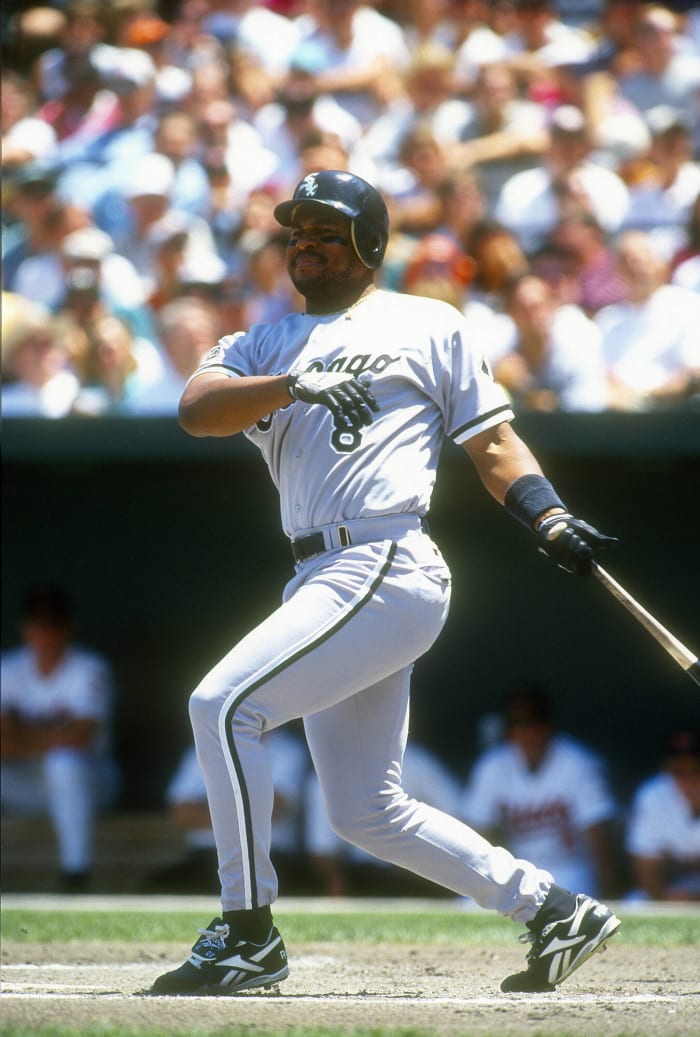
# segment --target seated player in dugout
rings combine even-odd
[[[441,301],[385,291],[377,283],[390,231],[385,201],[371,184],[347,172],[326,170],[308,174],[275,210],[276,219],[289,230],[286,258],[290,279],[306,301],[306,311],[220,339],[189,381],[180,404],[180,424],[190,435],[224,437],[243,432],[261,451],[280,495],[281,519],[295,566],[280,607],[215,664],[191,695],[190,716],[206,783],[219,863],[222,913],[202,929],[187,962],[155,979],[152,995],[227,994],[278,983],[289,975],[287,953],[271,912],[279,887],[270,856],[271,775],[262,735],[296,717],[301,717],[332,828],[346,840],[525,926],[531,945],[524,970],[503,979],[503,991],[551,991],[608,941],[621,924],[612,911],[583,891],[563,889],[550,872],[491,844],[456,818],[409,797],[402,788],[401,768],[408,727],[410,678],[413,662],[429,650],[445,624],[450,600],[450,574],[426,522],[443,439],[462,445],[490,495],[533,534],[535,544],[563,569],[584,577],[591,573],[594,554],[613,541],[569,512],[526,444],[513,432],[511,403],[492,376],[487,359],[471,343],[460,311]]]

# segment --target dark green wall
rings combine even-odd
[[[6,421],[3,436],[3,644],[16,642],[16,598],[27,581],[48,577],[65,582],[78,601],[80,638],[111,658],[118,677],[117,746],[126,774],[124,806],[157,808],[167,778],[189,736],[186,703],[189,690],[213,661],[275,604],[292,569],[287,544],[279,530],[276,496],[257,452],[243,440],[190,440],[172,421],[68,421],[56,422]],[[521,679],[544,680],[555,695],[562,724],[606,753],[622,795],[653,767],[661,733],[671,724],[700,719],[700,690],[600,585],[563,574],[536,553],[534,539],[486,496],[462,450],[449,447],[444,454],[431,516],[432,530],[454,572],[452,613],[438,645],[415,667],[413,729],[464,774],[474,755],[478,716],[493,709],[507,685]],[[522,417],[517,424],[571,508],[621,541],[604,562],[612,573],[683,641],[700,650],[700,411],[685,414]]]

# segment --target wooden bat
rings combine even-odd
[[[592,571],[601,584],[624,606],[692,679],[700,686],[700,662],[696,654],[692,652],[673,635],[598,564],[594,562]]]

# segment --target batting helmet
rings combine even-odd
[[[362,178],[348,172],[331,170],[327,170],[309,174],[302,179],[295,189],[293,199],[280,203],[275,207],[274,216],[282,226],[291,226],[294,213],[300,204],[319,206],[330,208],[350,218],[352,243],[359,258],[369,269],[377,269],[382,263],[389,236],[389,219],[385,202],[377,190]]]

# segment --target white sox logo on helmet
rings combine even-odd
[[[316,195],[318,191],[318,186],[316,180],[316,174],[308,174],[302,181],[298,188],[298,192],[303,191],[307,196],[312,197]]]

